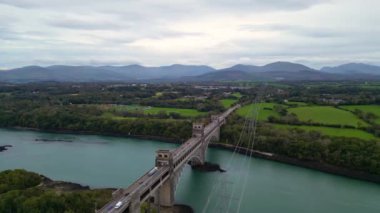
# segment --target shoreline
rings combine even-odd
[[[252,156],[255,157],[267,160],[269,160],[300,167],[315,170],[326,173],[355,179],[365,181],[367,181],[380,184],[380,175],[375,175],[360,171],[347,169],[347,168],[331,165],[326,163],[309,161],[304,161],[297,159],[279,155],[271,153],[262,152],[257,150],[250,150],[246,148],[242,147],[235,147],[229,144],[215,143],[210,143],[208,147],[220,148],[225,150],[232,151],[236,150],[239,154],[248,155],[252,152]],[[167,143],[177,144],[181,144],[186,140],[182,139],[167,138],[159,136],[133,135],[122,134],[116,133],[111,133],[88,131],[55,130],[45,130],[33,128],[21,127],[14,127],[10,128],[2,128],[4,129],[20,131],[25,130],[39,132],[52,133],[65,134],[88,135],[95,135],[117,137],[140,139],[149,140],[154,140]]]
[[[297,159],[279,155],[271,153],[263,152],[255,150],[251,150],[243,147],[237,147],[236,152],[243,155],[249,155],[252,151],[252,156],[263,159],[300,167],[314,170],[330,174],[335,175],[341,176],[358,180],[371,182],[375,183],[380,184],[380,175],[376,175],[367,173],[362,171],[352,170],[345,168],[332,165],[326,163],[311,161],[304,161]],[[235,147],[231,145],[218,143],[210,144],[210,147],[218,148],[231,151],[235,151]]]
[[[160,136],[139,135],[132,135],[116,133],[99,132],[91,131],[83,131],[63,130],[47,130],[35,128],[21,127],[5,127],[1,129],[3,129],[19,131],[29,131],[45,133],[65,134],[82,135],[88,135],[107,136],[114,137],[131,138],[135,139],[152,140],[169,143],[176,144],[180,144],[186,140],[182,139],[168,138]]]

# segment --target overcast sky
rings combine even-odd
[[[9,68],[35,64],[44,66],[54,64],[81,65],[114,65],[139,64],[152,66],[176,64],[203,64],[221,68],[240,63],[261,65],[276,61],[287,61],[303,63],[316,68],[326,65],[333,65],[349,62],[362,62],[380,65],[380,0],[374,0],[0,0],[0,68]]]

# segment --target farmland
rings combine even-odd
[[[354,112],[355,110],[359,110],[366,113],[370,113],[374,114],[377,118],[375,120],[376,123],[379,124],[380,124],[380,106],[376,105],[348,105],[346,106],[340,106],[340,108],[348,110]]]
[[[102,117],[105,118],[115,120],[132,120],[136,119],[135,117],[131,117],[119,116],[114,114],[110,112],[106,112],[102,114]]]
[[[200,112],[194,109],[188,109],[172,108],[158,107],[154,107],[135,105],[117,105],[109,107],[109,110],[113,110],[117,112],[123,112],[142,113],[147,115],[151,114],[152,115],[158,114],[163,112],[168,114],[173,113],[177,113],[182,116],[185,117],[194,117],[201,116],[207,114],[204,112]]]
[[[237,92],[233,93],[232,92],[232,96],[234,96],[239,99],[243,96],[241,93]]]
[[[146,107],[144,111],[145,114],[157,114],[161,112],[172,113],[177,113],[183,116],[188,117],[192,117],[201,116],[207,113],[201,112],[200,112],[194,109],[186,109],[172,108],[154,107]]]
[[[232,105],[238,101],[239,100],[231,99],[223,99],[220,101],[224,108],[228,108],[232,106]]]
[[[269,118],[273,117],[278,120],[270,121],[275,123],[275,127],[285,129],[290,129],[295,128],[310,131],[317,131],[324,135],[335,137],[351,137],[366,140],[377,139],[376,136],[360,128],[369,127],[368,123],[361,119],[352,112],[357,108],[366,112],[371,112],[377,115],[379,106],[344,106],[344,110],[330,106],[318,106],[309,104],[302,102],[288,102],[283,104],[269,103],[251,104],[244,106],[237,111],[237,114],[244,117],[247,116],[252,118],[255,111],[259,108],[258,120],[264,122],[269,122]],[[304,125],[292,125],[292,121],[286,120],[287,125],[280,122],[283,119],[289,115],[295,115],[297,120]],[[279,108],[286,109],[286,115],[279,113]]]
[[[221,99],[220,102],[224,108],[228,108],[232,106],[234,104],[238,102],[241,97],[243,97],[243,95],[241,93],[237,92],[230,94],[229,97],[225,98],[226,99]]]
[[[258,111],[258,120],[265,121],[267,121],[269,116],[280,117],[279,113],[278,113],[274,110],[274,106],[277,104],[271,103],[260,103],[258,104],[252,104],[244,106],[237,110],[237,114],[241,116],[245,116],[252,117],[254,116],[254,112]]]
[[[293,106],[297,107],[306,106],[309,104],[302,102],[289,101],[289,102],[284,103],[289,106]]]
[[[305,122],[320,123],[320,124],[349,126],[358,127],[364,127],[369,125],[366,122],[360,119],[353,114],[349,112],[329,106],[312,106],[308,107],[304,107],[290,108],[288,111],[297,115],[298,119]]]
[[[328,127],[312,126],[308,126],[302,125],[304,126],[288,125],[276,124],[275,127],[278,128],[286,128],[290,129],[295,128],[304,130],[309,131],[315,131],[319,132],[324,135],[339,137],[350,137],[357,138],[365,140],[370,140],[375,139],[377,138],[373,135],[369,133],[362,130],[354,129],[338,128]]]
[[[250,145],[257,150],[289,157],[308,162],[319,162],[358,171],[380,174],[379,160],[380,146],[380,127],[379,123],[380,101],[380,92],[373,88],[369,89],[364,89],[356,82],[306,82],[291,85],[291,89],[284,87],[271,87],[267,86],[264,95],[257,90],[245,93],[257,98],[253,100],[261,99],[262,104],[252,104],[248,103],[236,111],[236,116],[231,117],[222,132],[222,139],[224,143],[232,144],[238,140],[244,148]],[[251,123],[244,122],[246,117],[253,118],[255,109],[260,109],[257,126],[250,127]],[[254,142],[252,146],[251,137],[243,134],[248,134],[252,131],[257,131],[253,134]],[[241,103],[246,103],[247,99],[242,99]],[[248,133],[244,132],[246,128]]]

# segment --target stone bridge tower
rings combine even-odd
[[[176,187],[183,169],[183,165],[181,168],[175,168],[173,164],[173,156],[170,150],[159,150],[156,154],[156,166],[159,167],[165,166],[169,168],[169,179],[163,183],[157,191],[155,195],[155,202],[161,206],[169,207],[174,205],[175,193]],[[212,117],[212,121],[218,121],[217,127],[213,130],[206,136],[205,133],[205,125],[202,123],[194,123],[192,131],[192,137],[201,139],[201,146],[189,157],[188,162],[191,165],[204,165],[206,158],[206,153],[208,145],[211,141],[215,141],[219,140],[220,128],[221,123],[218,116]]]
[[[205,145],[205,137],[204,139],[205,133],[205,125],[202,123],[194,123],[193,126],[192,133],[192,137],[201,138],[201,140],[202,146],[189,161],[190,165],[202,165],[205,163],[206,151],[207,147]]]
[[[192,137],[203,137],[204,135],[204,129],[205,127],[203,123],[195,123],[193,124],[192,133]]]
[[[168,150],[158,150],[156,153],[156,167],[160,167],[165,166],[169,168],[169,179],[163,183],[159,189],[157,191],[155,195],[155,202],[161,206],[165,206],[167,207],[172,206],[174,205],[175,193],[176,185],[178,181],[178,177],[180,177],[174,171],[173,158],[172,153]]]

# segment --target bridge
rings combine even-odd
[[[220,131],[220,127],[226,122],[226,118],[235,110],[241,106],[237,105],[218,115],[212,115],[210,123],[206,126],[200,123],[193,123],[192,137],[175,150],[158,150],[156,153],[155,167],[150,170],[138,179],[131,185],[128,188],[115,190],[112,195],[113,199],[98,211],[98,213],[120,213],[124,212],[135,213],[140,213],[140,206],[146,201],[152,201],[159,206],[170,207],[174,206],[176,187],[183,169],[186,164],[195,165],[202,165],[205,163],[206,153],[209,143],[215,141],[219,141]]]

